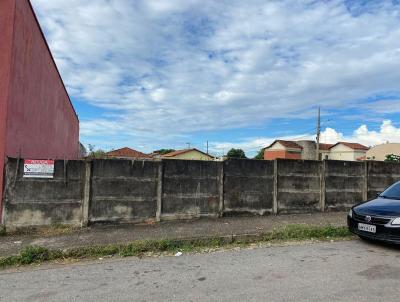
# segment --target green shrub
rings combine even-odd
[[[1,225],[0,226],[0,236],[5,236],[6,234],[6,227]]]
[[[275,229],[274,231],[264,236],[264,240],[270,241],[271,240],[289,240],[294,239],[298,240],[307,239],[319,239],[341,237],[345,237],[351,235],[351,234],[346,227],[335,227],[330,225],[321,227],[322,226],[297,225],[288,225],[279,229]]]
[[[26,246],[28,247],[23,248],[21,252],[20,253],[20,263],[23,264],[29,264],[37,262],[41,262],[46,261],[50,259],[50,251],[46,248],[42,247],[30,246]]]

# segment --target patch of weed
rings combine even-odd
[[[102,246],[94,246],[73,248],[65,250],[50,250],[46,248],[37,246],[29,246],[22,249],[19,255],[0,258],[0,268],[37,263],[53,260],[66,259],[87,259],[100,257],[117,255],[122,257],[135,256],[141,256],[146,253],[174,252],[179,251],[186,252],[203,251],[210,248],[231,247],[244,247],[254,243],[297,240],[308,240],[313,239],[324,240],[338,238],[344,238],[352,235],[346,227],[322,226],[296,225],[288,225],[282,228],[276,229],[271,232],[255,236],[240,236],[237,238],[218,237],[191,239],[181,239],[171,240],[167,239],[157,240],[143,240],[137,241],[127,244],[113,244]]]
[[[6,236],[7,235],[6,228],[5,226],[0,225],[0,236]]]
[[[42,262],[46,261],[50,259],[50,251],[46,248],[38,246],[28,246],[24,248],[23,248],[20,253],[20,263],[23,264],[28,264]]]

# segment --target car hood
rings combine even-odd
[[[376,199],[369,201],[354,207],[353,209],[357,214],[361,214],[375,216],[400,216],[400,200],[389,199],[381,198],[376,198]]]

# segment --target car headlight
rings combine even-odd
[[[350,209],[348,215],[351,219],[352,217],[352,212],[353,214],[352,209]],[[400,220],[399,221],[400,223]]]
[[[400,218],[395,218],[392,222],[391,224],[394,225],[400,225]]]

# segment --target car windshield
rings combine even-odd
[[[383,198],[394,199],[400,199],[400,182],[394,184],[388,188],[383,192],[379,195],[379,196]]]

